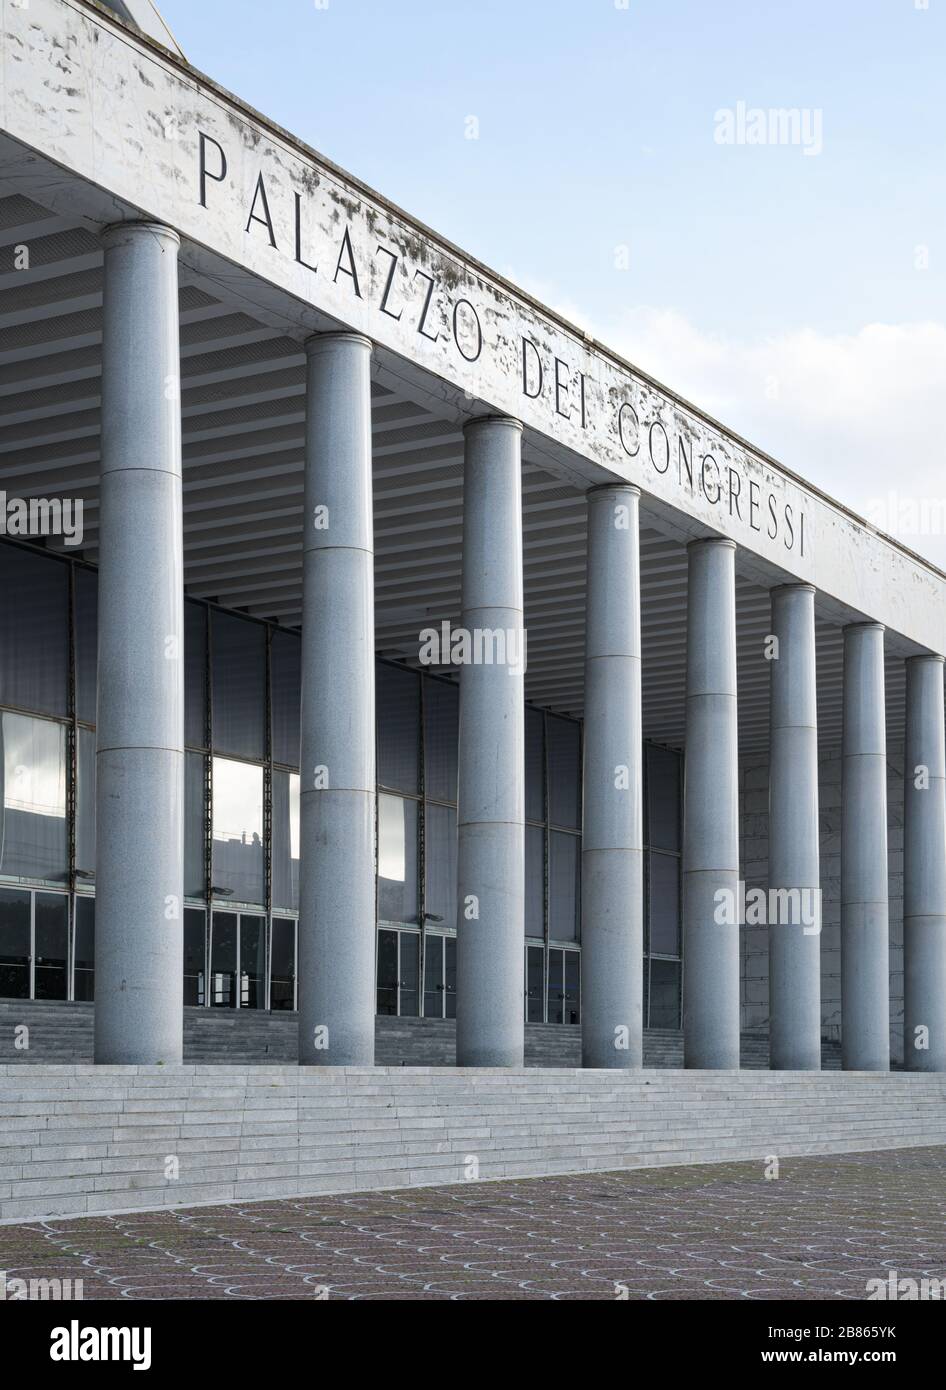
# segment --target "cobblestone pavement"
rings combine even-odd
[[[866,1281],[895,1269],[900,1277],[946,1277],[946,1146],[784,1160],[778,1180],[766,1179],[762,1163],[733,1163],[486,1183],[0,1226],[0,1268],[9,1278],[81,1278],[88,1299],[315,1299],[374,1300],[533,1300],[614,1299],[625,1285],[629,1300],[722,1299],[864,1300]]]

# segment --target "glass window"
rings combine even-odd
[[[401,932],[400,937],[400,992],[399,1011],[401,1016],[416,1017],[419,1013],[419,975],[420,937],[419,933]]]
[[[86,884],[94,881],[96,852],[95,817],[96,757],[96,736],[95,731],[79,728],[77,740],[76,857],[76,877]]]
[[[428,802],[426,809],[425,832],[426,909],[426,921],[437,926],[455,927],[456,923],[457,851],[456,810]]]
[[[525,831],[525,935],[532,937],[544,938],[545,859],[545,831],[540,827],[526,824]]]
[[[264,882],[263,842],[263,768],[215,757],[213,763],[213,894],[226,894],[239,902],[262,903]]]
[[[296,773],[288,773],[277,769],[273,771],[272,846],[272,890],[274,907],[285,909],[299,909],[300,776]]]
[[[544,1018],[543,963],[544,947],[531,945],[526,948],[526,1021],[532,1023],[542,1023]]]
[[[75,579],[76,669],[76,695],[77,717],[81,722],[96,724],[97,665],[97,590],[98,578],[96,573],[77,565],[74,571]]]
[[[0,998],[26,999],[30,997],[31,912],[31,895],[25,891],[0,888]]]
[[[68,990],[68,898],[66,894],[37,892],[35,896],[34,917],[34,997],[38,1000],[66,1000]]]
[[[378,799],[378,909],[379,921],[418,923],[418,803],[394,796],[380,795]]]
[[[537,709],[527,706],[525,712],[525,814],[527,820],[540,821],[545,819],[544,798],[544,715]]]
[[[565,951],[558,949],[551,949],[548,954],[548,1023],[562,1024],[564,1017],[565,987],[564,972],[564,961]]]
[[[186,600],[184,604],[185,635],[185,743],[191,747],[202,748],[207,747],[207,711],[206,707],[207,683],[207,609],[205,605]]]
[[[449,1019],[456,1019],[456,948],[457,944],[455,937],[445,937],[444,942],[444,974],[445,996],[445,1017]]]
[[[296,921],[288,918],[272,918],[270,1009],[274,1011],[295,1010],[296,952]]]
[[[377,688],[378,780],[379,785],[415,794],[419,789],[420,697],[419,675],[415,672],[378,662],[376,669]]]
[[[75,903],[74,948],[74,999],[78,1001],[91,1002],[94,998],[94,948],[95,926],[95,898],[77,895]]]
[[[680,955],[680,860],[678,856],[651,851],[648,855],[648,885],[649,951],[656,954]]]
[[[437,800],[455,802],[457,798],[459,691],[455,684],[427,677],[424,682],[425,763],[425,789],[427,797]]]
[[[211,617],[213,688],[213,734],[215,751],[261,760],[265,754],[265,629],[262,625],[227,613],[214,610]]]
[[[238,948],[238,914],[216,911],[212,915],[211,952],[211,1004],[215,1007],[237,1008],[238,996],[236,987]]]
[[[63,716],[68,715],[68,566],[64,563],[9,544],[0,543],[0,703],[47,714]]]
[[[67,868],[65,727],[48,721],[5,712],[0,723],[4,772],[0,872],[13,876],[59,881],[66,879]]]
[[[185,896],[203,898],[206,891],[205,848],[205,758],[203,754],[188,751],[185,755],[184,862],[184,886]]]
[[[549,938],[561,941],[577,941],[579,936],[579,893],[580,837],[552,830],[549,835]]]
[[[426,936],[425,947],[425,958],[424,1013],[425,1017],[442,1018],[444,1010],[443,949],[444,937],[431,933]]]
[[[202,910],[194,908],[184,908],[184,994],[183,1001],[185,1005],[200,1006],[205,1005],[206,947],[205,914]]]
[[[564,1020],[567,1025],[576,1025],[580,1023],[580,967],[581,957],[579,951],[565,951],[564,956]]]
[[[546,723],[546,735],[548,743],[549,819],[551,824],[576,829],[580,828],[581,787],[580,782],[580,726],[576,721],[548,716]]]
[[[653,1028],[668,1029],[678,1029],[680,1025],[680,961],[651,960],[650,965],[649,1010],[649,1026]]]
[[[646,753],[647,787],[647,812],[646,843],[651,847],[669,850],[680,850],[680,757],[676,752],[647,744]]]
[[[240,1008],[265,1009],[265,918],[241,913],[239,928]]]
[[[389,930],[379,930],[378,935],[377,1000],[377,1014],[389,1016],[397,1014],[398,974],[398,932]]]
[[[272,720],[273,758],[275,762],[298,768],[300,764],[301,649],[301,639],[292,633],[273,630],[271,644]]]

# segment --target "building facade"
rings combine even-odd
[[[529,1024],[579,1028],[586,1067],[640,1067],[646,1029],[682,1030],[688,1067],[738,1068],[741,1031],[765,1031],[773,1068],[818,1069],[824,1040],[839,1041],[847,1069],[946,1070],[946,772],[943,701],[946,577],[517,290],[206,80],[126,5],[119,15],[92,0],[33,0],[4,6],[0,124],[0,687],[3,781],[0,857],[0,998],[94,1003],[96,1061],[179,1062],[184,1007],[299,1014],[299,1061],[316,1066],[372,1063],[376,1016],[455,1021],[459,1065],[519,1067]]]

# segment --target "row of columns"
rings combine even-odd
[[[141,222],[105,234],[97,799],[96,1061],[129,1063],[181,1061],[183,873],[183,566],[176,234]],[[372,1065],[375,1056],[375,736],[370,341],[355,333],[333,333],[308,340],[303,594],[299,977],[300,1060],[307,1064]],[[582,851],[583,1063],[596,1068],[641,1067],[644,874],[638,489],[615,483],[589,492]],[[713,537],[689,545],[683,872],[685,1062],[696,1068],[738,1068],[740,1035],[739,862],[735,545]],[[462,666],[459,739],[457,1048],[459,1065],[513,1067],[523,1065],[525,852],[523,660]],[[814,589],[792,583],[772,591],[769,900],[806,901],[814,910],[770,927],[771,1063],[776,1069],[820,1067],[820,883]],[[882,626],[869,622],[844,629],[841,939],[843,1063],[846,1068],[884,1070],[889,1064],[886,757]],[[906,1066],[918,1070],[946,1070],[946,767],[942,658],[926,654],[908,660],[905,775],[904,944]],[[465,431],[462,624],[468,632],[504,633],[508,652],[524,652],[520,424],[510,418],[482,418]]]

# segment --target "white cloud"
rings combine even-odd
[[[786,466],[946,570],[946,424],[943,419],[946,376],[946,324],[931,321],[900,324],[869,323],[853,334],[827,334],[811,327],[756,341],[742,341],[700,329],[674,308],[638,307],[595,325],[572,304],[558,302],[556,309],[642,369],[698,406]]]
[[[946,569],[946,446],[942,422],[946,359],[946,325],[939,323],[869,324],[851,335],[828,335],[809,328],[757,342],[739,342],[703,333],[674,311],[637,310],[616,326],[618,350],[646,371],[669,384],[781,462]]]

